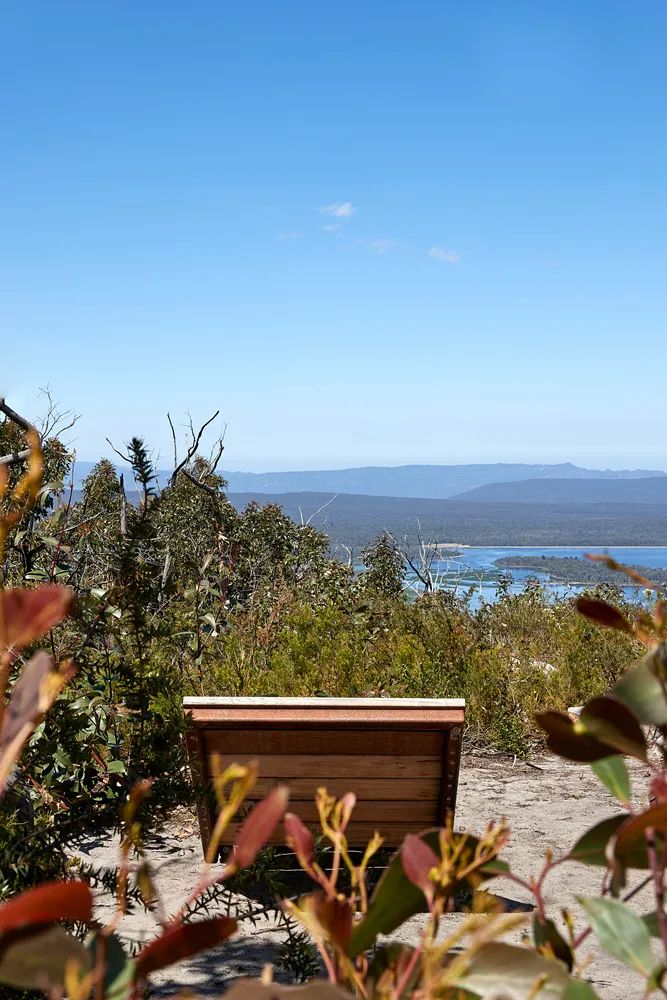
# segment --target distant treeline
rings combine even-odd
[[[621,573],[608,569],[606,565],[582,558],[527,555],[525,556],[508,556],[497,559],[494,564],[501,569],[527,569],[549,574],[550,578],[573,584],[577,583],[597,585],[604,583],[613,583],[619,585],[630,582]],[[634,564],[631,568],[646,578],[658,583],[667,583],[667,569],[656,569]]]
[[[414,544],[420,534],[423,539],[477,546],[572,546],[611,547],[667,544],[667,505],[639,503],[597,504],[546,504],[486,502],[467,503],[463,501],[370,496],[355,494],[304,493],[254,494],[229,492],[228,500],[241,512],[253,501],[262,506],[275,503],[297,524],[307,522],[327,535],[334,552],[344,545],[358,552],[386,531],[399,540],[407,539]],[[128,502],[136,504],[140,495],[134,490],[126,490]],[[75,489],[72,499],[76,502],[82,494]]]
[[[358,551],[386,530],[399,539],[416,540],[418,533],[425,539],[481,546],[558,546],[627,546],[667,544],[667,505],[637,504],[535,504],[479,502],[474,504],[461,501],[321,493],[252,494],[229,492],[229,500],[239,509],[244,509],[250,501],[278,504],[295,522],[307,521],[327,534],[334,549],[343,544]]]

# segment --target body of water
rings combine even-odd
[[[629,565],[638,565],[651,568],[667,568],[667,546],[640,546],[612,548],[583,547],[469,547],[443,552],[441,557],[433,567],[433,571],[439,575],[439,586],[464,594],[473,588],[472,607],[478,607],[481,603],[494,601],[497,596],[498,577],[511,576],[513,581],[509,588],[512,593],[520,593],[528,579],[540,579],[555,596],[565,596],[574,594],[584,588],[551,580],[548,573],[532,569],[502,569],[495,565],[497,559],[510,556],[547,556],[584,558],[587,553],[596,553],[610,555],[619,562]],[[637,586],[628,586],[622,588],[629,599],[637,599],[643,593]],[[417,586],[414,576],[410,572],[405,580],[412,587]],[[619,573],[619,585],[625,579]]]

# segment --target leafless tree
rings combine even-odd
[[[306,519],[304,519],[303,511],[300,506],[298,507],[299,511],[301,527],[310,526],[315,517],[328,507],[337,499],[337,495],[334,495],[316,510]],[[329,518],[325,518],[319,529],[323,529]]]
[[[354,547],[349,546],[344,543],[340,543],[339,546],[346,554],[345,563],[346,566],[351,569],[354,565]]]
[[[188,467],[198,453],[201,442],[206,431],[218,417],[220,410],[216,412],[196,429],[189,413],[186,428],[185,453],[183,458],[179,460],[179,452],[175,427],[170,414],[166,413],[172,435],[174,464],[174,469],[170,477],[170,485],[174,484],[181,473],[198,487],[214,495],[218,492],[205,482],[206,478],[216,472],[223,454],[226,424],[214,441],[208,456],[205,460],[204,466],[198,476],[193,474]]]
[[[12,408],[3,397],[0,397],[0,411],[7,420],[15,424],[24,431],[36,430],[42,442],[56,436],[60,437],[75,425],[80,416],[72,410],[63,410],[54,399],[49,387],[45,387],[39,391],[46,401],[46,409],[44,414],[38,421],[36,426]],[[0,465],[11,466],[22,462],[30,455],[30,450],[26,448],[0,457]]]
[[[37,427],[42,441],[55,436],[60,438],[78,422],[80,415],[73,410],[63,409],[53,396],[50,386],[40,389],[40,395],[44,397],[46,404],[45,414],[39,419]]]
[[[393,542],[402,558],[412,571],[417,580],[406,583],[406,588],[417,592],[432,593],[442,588],[449,573],[450,563],[442,560],[441,545],[437,538],[424,538],[421,528],[421,523],[417,519],[417,532],[416,543],[411,544],[406,535],[399,541],[390,531],[386,531],[387,535]]]

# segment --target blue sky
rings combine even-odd
[[[91,459],[138,432],[166,459],[170,449],[165,415],[203,417],[218,407],[228,425],[226,468],[251,470],[423,462],[571,460],[590,465],[667,467],[664,444],[663,378],[667,237],[666,4],[607,0],[382,2],[104,0],[50,3],[4,0],[0,71],[1,185],[0,392],[31,414],[37,411],[36,388],[48,383],[59,400],[83,413],[74,435],[80,458]]]

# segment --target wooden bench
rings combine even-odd
[[[210,785],[212,755],[219,753],[223,766],[258,759],[260,779],[252,793],[252,800],[259,800],[277,783],[286,783],[290,789],[290,808],[307,824],[316,825],[315,790],[322,785],[337,798],[350,790],[357,794],[358,803],[347,832],[350,844],[363,847],[377,828],[390,846],[398,846],[406,834],[444,823],[446,816],[455,809],[465,702],[461,699],[323,698],[194,698],[183,701],[189,720],[187,743],[193,781],[200,787]],[[215,819],[211,796],[198,796],[198,815],[204,851]],[[233,845],[238,824],[231,825],[222,846]],[[272,843],[284,844],[283,830],[279,828]]]

